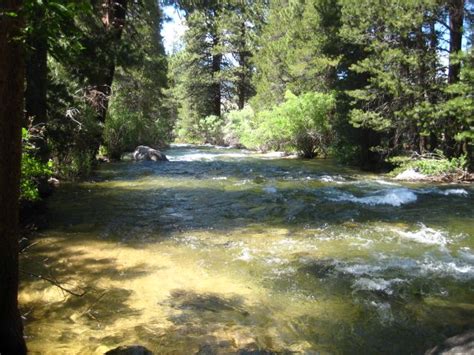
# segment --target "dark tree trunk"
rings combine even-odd
[[[238,87],[238,107],[239,109],[243,109],[246,102],[247,97],[246,82],[246,64],[247,66],[246,57],[246,53],[243,51],[239,53],[239,64],[240,68]]]
[[[247,62],[247,58],[249,54],[245,47],[246,45],[245,41],[246,35],[246,29],[245,24],[243,21],[240,26],[240,32],[239,55],[238,53],[239,59],[239,70],[240,68],[238,87],[238,108],[242,110],[248,97],[247,88],[247,77],[246,73],[248,64]]]
[[[450,46],[449,50],[450,56],[449,60],[448,83],[451,84],[458,82],[461,68],[460,63],[452,57],[462,49],[462,31],[464,15],[464,0],[450,0],[448,6],[450,33]],[[457,131],[456,122],[455,117],[448,117],[445,129],[445,153],[449,158],[460,152],[460,146],[456,141],[454,137]]]
[[[430,52],[436,56],[436,53],[438,49],[438,45],[439,41],[438,40],[438,36],[436,30],[436,18],[434,17],[429,21],[430,33],[429,37],[430,41]],[[431,64],[432,66],[432,70],[434,74],[437,74],[437,61],[433,60]]]
[[[222,54],[219,53],[212,56],[212,71],[214,83],[213,84],[213,99],[212,114],[221,117],[221,85],[219,76],[221,68]],[[218,40],[217,38],[214,43],[217,46]]]
[[[451,0],[449,6],[449,14],[450,36],[450,46],[449,51],[451,55],[458,53],[462,48],[462,31],[464,15],[464,0]],[[453,62],[452,57],[450,57],[449,69],[448,76],[448,82],[453,83],[458,82],[459,78],[461,66],[459,62]]]
[[[43,25],[45,18],[45,5],[37,5],[35,10],[30,19],[33,32],[27,40],[28,52],[26,59],[26,83],[25,100],[26,118],[30,121],[33,126],[32,133],[32,142],[36,148],[35,155],[43,162],[47,162],[49,158],[49,153],[47,144],[45,127],[47,123],[47,57],[48,45],[46,31]]]
[[[374,131],[370,129],[362,129],[361,134],[360,149],[361,147],[360,167],[365,170],[373,170],[377,168],[380,164],[382,160],[381,155],[377,152],[372,150],[373,147],[380,145],[381,141],[381,137],[379,133]]]
[[[92,0],[92,3],[100,14],[101,18],[103,35],[106,39],[104,44],[112,53],[120,42],[126,19],[128,0],[104,0],[100,1]],[[96,77],[90,78],[91,85],[87,94],[91,103],[92,103],[97,112],[97,118],[101,123],[105,123],[111,92],[111,88],[115,72],[116,62],[116,58],[114,54],[107,57],[109,62],[100,63],[101,71]],[[99,146],[102,142],[102,132],[97,138],[98,144],[95,150],[98,150]],[[94,57],[90,60],[96,60]]]
[[[0,178],[0,298],[0,354],[26,354],[26,346],[23,337],[23,328],[17,302],[19,277],[18,264],[18,239],[19,235],[18,214],[21,150],[21,130],[23,114],[24,75],[23,52],[21,44],[16,38],[21,34],[21,16],[18,12],[22,4],[22,0],[3,0],[0,6],[0,46]],[[15,17],[2,14],[14,12],[18,15]]]
[[[107,45],[112,50],[120,42],[126,18],[127,4],[128,0],[105,0],[101,2],[102,19],[101,17],[104,32],[108,38]],[[116,64],[115,60],[115,56],[110,56],[110,63],[104,63],[102,75],[98,80],[94,88],[101,94],[99,111],[99,120],[104,123],[108,107],[109,99],[111,92],[111,88],[115,72],[115,68]]]

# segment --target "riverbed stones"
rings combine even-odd
[[[164,154],[157,150],[147,146],[137,146],[133,154],[133,159],[137,161],[168,161],[167,157]]]

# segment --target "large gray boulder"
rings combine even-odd
[[[147,160],[148,161],[168,161],[167,157],[164,154],[157,150],[149,147],[147,146],[138,146],[135,150],[133,154],[133,159],[137,161]]]
[[[474,354],[474,330],[469,330],[461,334],[451,337],[447,339],[441,344],[425,352],[425,355],[438,355],[442,354],[446,355],[465,354]]]

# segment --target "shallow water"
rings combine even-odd
[[[45,281],[25,274],[21,286],[20,301],[26,324],[27,342],[32,353],[71,354],[102,353],[123,344],[141,344],[160,354],[233,353],[256,350],[283,353],[421,353],[448,337],[474,327],[474,189],[470,186],[414,184],[403,184],[334,165],[329,161],[304,161],[243,151],[210,147],[176,146],[167,152],[170,163],[126,162],[102,165],[94,181],[62,186],[49,202],[49,226],[21,261],[23,270],[53,279],[76,293],[86,293],[81,297],[73,296]]]

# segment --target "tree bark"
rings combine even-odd
[[[25,100],[26,118],[30,121],[33,126],[32,135],[32,142],[36,148],[35,155],[43,162],[49,161],[49,153],[46,138],[46,133],[44,129],[47,123],[47,56],[48,46],[46,30],[43,26],[45,19],[45,5],[35,5],[35,10],[30,19],[33,31],[27,40],[28,50],[26,62],[26,81]],[[47,1],[43,0],[44,4]]]
[[[246,45],[245,41],[246,37],[246,33],[245,22],[240,23],[240,31],[239,52],[238,57],[239,55],[239,67],[240,73],[239,71],[238,94],[238,108],[243,110],[248,95],[247,92],[247,77],[246,73],[248,64],[247,61],[247,56],[251,55],[249,54],[245,47]]]
[[[213,115],[220,117],[221,115],[221,85],[219,75],[221,69],[222,57],[222,53],[217,53],[212,56],[212,73],[214,82],[213,85]],[[214,46],[218,46],[218,38],[216,37],[214,41]]]
[[[126,19],[128,0],[102,0],[97,2],[97,0],[90,1],[100,15],[100,18],[103,26],[101,30],[106,39],[104,45],[115,55],[107,56],[108,62],[99,63],[101,69],[99,74],[94,77],[89,78],[91,83],[87,94],[90,102],[92,103],[97,113],[97,118],[101,123],[105,123],[109,102],[116,64],[116,57],[114,51],[120,42]],[[97,143],[96,152],[99,148],[99,146],[102,142],[102,131],[97,138]],[[94,57],[90,60],[96,60]]]
[[[461,51],[462,47],[462,33],[464,14],[464,0],[451,0],[448,7],[449,14],[450,34],[450,46],[449,50],[450,56],[449,64],[448,81],[450,83],[454,83],[458,81],[460,73],[461,66],[458,61],[453,61],[453,55]]]
[[[22,5],[22,0],[3,0],[0,6],[0,145],[0,283],[0,354],[26,354],[26,347],[23,335],[23,328],[18,306],[18,286],[19,282],[18,259],[18,247],[19,228],[18,224],[20,169],[21,155],[21,129],[23,117],[24,73],[24,61],[22,43],[16,38],[21,34],[22,20],[19,10]]]
[[[105,31],[109,39],[108,47],[113,50],[120,41],[122,36],[123,29],[125,25],[127,8],[127,0],[104,0],[101,5],[103,30]],[[103,75],[97,84],[96,88],[103,93],[102,99],[103,99],[99,112],[99,119],[101,122],[105,122],[106,114],[108,109],[108,105],[111,92],[111,88],[115,72],[116,62],[115,56],[111,56],[111,61],[108,63],[104,63]]]

